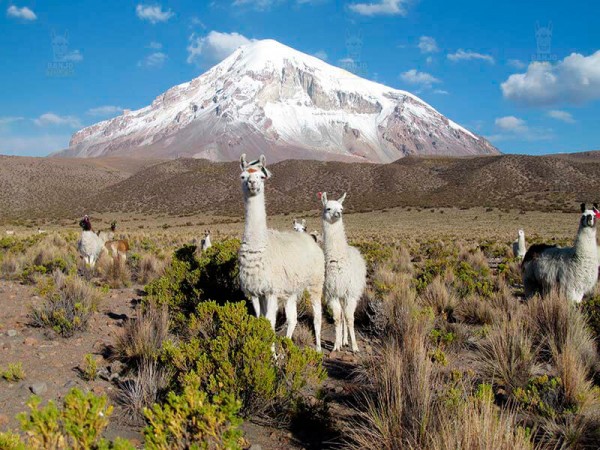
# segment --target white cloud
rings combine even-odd
[[[249,5],[255,8],[260,10],[264,10],[270,8],[273,4],[278,2],[280,0],[235,0],[233,3],[234,6],[240,6]]]
[[[429,64],[433,64],[434,60],[435,59],[431,56],[428,56],[426,59],[426,63]]]
[[[433,84],[440,83],[442,81],[431,75],[425,72],[421,72],[415,69],[411,69],[411,70],[404,72],[400,75],[400,78],[407,83],[424,87],[430,88]]]
[[[517,133],[522,133],[528,131],[528,128],[525,121],[521,119],[514,116],[507,116],[499,118],[495,119],[495,124],[499,129],[503,131],[507,131]]]
[[[160,43],[155,41],[151,41],[147,47],[147,48],[151,49],[158,50],[162,49],[163,45]]]
[[[78,118],[74,116],[61,116],[50,112],[43,114],[38,118],[33,120],[36,125],[41,127],[48,126],[67,126],[73,128],[81,128],[82,124]]]
[[[447,55],[448,59],[455,62],[460,61],[477,60],[481,60],[489,63],[494,65],[495,61],[491,55],[483,54],[479,53],[468,50],[459,49],[457,52]]]
[[[326,61],[328,57],[327,53],[323,50],[318,50],[320,51],[315,52],[313,56],[320,59],[324,61]]]
[[[439,51],[436,40],[432,37],[425,36],[421,36],[418,43],[417,47],[420,49],[421,53],[434,53]]]
[[[531,141],[550,140],[554,138],[554,135],[551,129],[533,128],[527,125],[525,120],[512,116],[506,116],[495,119],[495,126],[500,132],[487,137],[490,141],[497,142],[512,140]]]
[[[10,17],[24,20],[29,21],[33,21],[37,19],[36,14],[32,10],[26,7],[19,8],[12,4],[7,10],[7,16]]]
[[[158,68],[162,67],[168,58],[166,54],[162,52],[153,52],[145,57],[145,58],[138,62],[138,67],[154,68]]]
[[[576,122],[571,113],[567,112],[568,111],[556,110],[551,110],[547,112],[547,116],[554,119],[567,123],[571,124]]]
[[[514,68],[517,69],[523,69],[527,67],[527,64],[524,62],[518,59],[509,59],[507,63],[508,63],[509,66]]]
[[[545,106],[557,104],[580,104],[600,98],[600,49],[588,57],[574,52],[555,64],[548,62],[532,62],[525,73],[511,75],[501,86],[504,98],[528,106]]]
[[[0,153],[4,154],[24,156],[45,156],[52,152],[67,148],[71,135],[44,135],[42,136],[2,136],[0,139]]]
[[[163,10],[161,5],[152,5],[138,4],[136,7],[136,14],[141,20],[145,20],[153,24],[161,22],[165,22],[169,20],[174,14],[170,9],[166,10]]]
[[[7,126],[11,124],[25,119],[22,117],[10,116],[6,116],[4,117],[0,117],[0,128]]]
[[[230,33],[224,33],[212,30],[205,36],[199,36],[192,34],[189,39],[189,44],[187,48],[188,54],[187,63],[195,63],[199,65],[203,63],[215,63],[223,60],[241,46],[251,43],[255,39],[249,39],[242,35],[236,32]]]
[[[123,112],[123,108],[119,106],[110,105],[101,106],[89,109],[86,114],[91,116],[102,117],[115,116],[120,114]]]
[[[367,3],[354,3],[349,5],[350,10],[356,13],[367,16],[384,15],[396,15],[407,16],[406,4],[410,1],[406,0],[377,0],[379,1]]]
[[[440,89],[436,89],[432,91],[434,93],[432,94],[444,95],[448,95],[449,93],[448,91]]]

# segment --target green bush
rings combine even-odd
[[[321,355],[311,349],[299,349],[289,339],[277,337],[266,319],[258,319],[248,314],[246,307],[241,303],[218,305],[214,302],[206,302],[199,305],[195,314],[191,316],[187,324],[187,335],[177,344],[168,341],[164,346],[161,358],[165,365],[172,366],[178,384],[198,384],[212,396],[228,394],[241,401],[243,413],[289,413],[295,408],[301,389],[309,383],[318,383],[325,378]],[[273,354],[273,346],[277,354],[277,359]]]
[[[543,417],[548,419],[552,419],[564,413],[577,413],[577,405],[569,404],[566,400],[564,385],[560,377],[550,377],[546,375],[531,378],[525,388],[517,388],[514,393],[518,406],[524,410],[534,415]]]
[[[3,371],[0,371],[0,376],[9,382],[13,382],[21,380],[25,378],[25,373],[22,366],[22,363],[18,362],[20,363],[9,364],[7,369]]]
[[[591,297],[586,298],[581,305],[582,310],[587,320],[589,326],[592,332],[594,337],[597,341],[600,340],[600,295],[596,295]]]
[[[238,427],[243,422],[237,415],[240,408],[240,402],[235,400],[231,395],[214,396],[210,402],[207,394],[201,391],[199,386],[185,386],[181,396],[171,392],[167,396],[166,402],[162,405],[155,404],[152,408],[144,411],[148,424],[144,431],[145,439],[145,448],[149,450],[202,449],[226,449],[231,450],[240,449],[246,446],[241,431]]]
[[[458,293],[462,298],[472,294],[477,294],[484,297],[491,297],[494,291],[494,283],[490,275],[490,270],[486,267],[476,269],[465,261],[460,261],[455,270],[456,279],[455,284]]]
[[[166,269],[164,275],[147,285],[145,289],[147,296],[145,301],[160,305],[167,304],[176,325],[185,321],[185,317],[192,313],[200,302],[210,300],[223,304],[228,301],[241,301],[245,298],[240,289],[238,275],[238,253],[240,242],[236,239],[231,239],[216,243],[198,258],[196,254],[196,246],[188,245],[177,250],[171,263]]]
[[[0,433],[0,448],[37,450],[54,449],[91,449],[101,449],[130,450],[134,449],[133,445],[120,438],[113,442],[105,440],[100,437],[109,422],[109,418],[112,413],[112,407],[107,405],[106,396],[98,397],[91,393],[84,394],[77,389],[73,389],[65,396],[61,409],[51,400],[45,407],[40,408],[41,399],[33,395],[27,403],[30,413],[22,413],[18,415],[22,430],[26,435],[24,441],[15,433]]]

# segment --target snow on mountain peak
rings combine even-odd
[[[149,106],[85,128],[74,134],[68,149],[61,154],[69,156],[90,156],[117,155],[167,157],[190,156],[221,160],[237,159],[240,153],[266,152],[274,160],[291,158],[336,159],[355,161],[388,162],[410,154],[468,155],[498,153],[488,142],[451,121],[414,95],[370,81],[270,39],[264,39],[240,47],[224,60],[199,77],[170,89],[156,98]]]

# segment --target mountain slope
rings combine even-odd
[[[425,208],[442,207],[489,207],[553,211],[557,210],[576,211],[578,203],[598,201],[600,189],[600,159],[571,155],[567,157],[545,156],[501,155],[489,157],[408,157],[386,165],[291,160],[269,165],[274,174],[268,185],[267,203],[269,214],[299,212],[317,209],[316,191],[329,191],[335,196],[347,191],[349,195],[347,206],[349,211],[368,211],[400,206]],[[237,162],[217,163],[199,159],[181,159],[163,162],[142,162],[102,158],[80,159],[63,159],[0,157],[0,187],[4,195],[0,197],[0,221],[18,218],[25,219],[76,218],[85,213],[176,215],[196,215],[243,216],[243,207],[239,179],[239,166]]]
[[[236,160],[241,153],[265,153],[272,162],[287,159],[304,159],[358,161],[384,163],[409,155],[444,155],[461,156],[499,153],[496,149],[483,138],[475,135],[445,117],[414,95],[369,81],[272,40],[263,40],[241,47],[223,61],[196,79],[174,87],[155,99],[151,105],[136,111],[125,111],[123,115],[85,128],[74,134],[68,147],[60,156],[88,157],[118,155],[160,158],[192,157],[220,161]]]

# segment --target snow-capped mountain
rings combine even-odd
[[[73,135],[68,149],[60,152],[60,156],[92,157],[101,156],[126,156],[172,158],[183,156],[222,161],[237,159],[243,151],[253,156],[264,152],[271,161],[293,158],[305,159],[389,162],[407,155],[468,155],[497,154],[498,150],[483,138],[472,133],[442,115],[429,105],[412,94],[363,79],[349,72],[272,40],[263,40],[241,47],[223,61],[192,81],[173,87],[155,99],[150,106],[134,111],[126,110],[121,116],[84,128]]]

